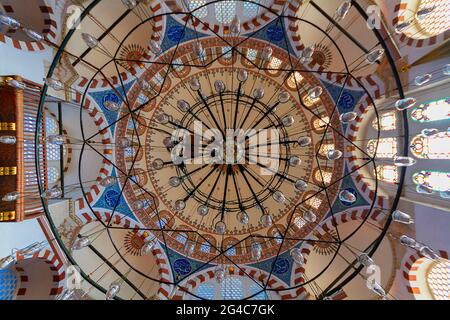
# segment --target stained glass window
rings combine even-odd
[[[430,122],[442,120],[446,120],[450,119],[450,97],[446,98],[435,101],[429,102],[421,105],[413,110],[411,114],[411,118],[415,121],[424,123],[426,122]]]
[[[328,184],[331,182],[332,176],[332,170],[328,168],[322,168],[319,170],[320,169],[316,169],[314,176],[315,180],[319,182],[324,182],[322,183]]]
[[[55,167],[51,166],[52,167],[48,167],[48,173],[47,171],[48,179],[48,183],[53,184],[57,182],[59,178],[59,169]]]
[[[399,180],[399,176],[398,167],[394,165],[379,165],[381,166],[377,166],[377,177],[379,180],[391,183],[397,183]]]
[[[136,149],[133,147],[129,147],[125,148],[125,156],[126,158],[130,158],[135,156]]]
[[[184,233],[178,233],[176,237],[176,240],[181,243],[184,244],[186,243],[187,239],[187,235]]]
[[[225,1],[217,2],[215,5],[215,13],[217,21],[224,24],[228,24],[232,22],[233,19],[236,14],[236,2],[231,0],[227,0]]]
[[[210,253],[211,247],[211,246],[208,242],[204,242],[200,247],[200,251],[204,252],[205,253]]]
[[[246,55],[249,60],[254,61],[256,59],[258,51],[254,49],[248,49],[247,51],[247,55]]]
[[[423,19],[417,19],[418,25],[422,33],[425,33],[429,37],[438,35],[450,29],[450,2],[447,0],[421,0],[417,10],[433,7],[434,5],[434,10]]]
[[[282,63],[283,62],[279,59],[275,57],[272,57],[271,61],[269,65],[269,69],[273,69],[274,70],[269,70],[270,73],[276,73],[280,67]]]
[[[294,224],[299,228],[304,228],[302,227],[306,225],[306,222],[302,217],[298,216],[294,219]]]
[[[411,151],[416,158],[425,159],[450,159],[450,133],[446,131],[447,132],[441,132],[431,137],[427,137],[420,135],[415,136],[412,140],[410,146]]]
[[[395,130],[396,128],[396,112],[394,111],[390,111],[392,112],[387,112],[382,114],[379,116],[380,124],[380,131],[386,131]],[[372,123],[373,128],[377,130],[378,130],[378,119],[375,119]]]
[[[244,298],[242,280],[237,277],[228,277],[224,279],[222,283],[221,290],[223,300],[240,300]]]
[[[420,185],[424,185],[428,186],[434,190],[440,192],[450,190],[450,172],[426,171],[421,171],[414,174],[412,178],[415,184]]]
[[[301,74],[300,72],[296,71],[287,79],[287,85],[292,89],[296,89],[299,87],[300,83],[304,78]]]
[[[160,229],[164,229],[165,225],[167,224],[167,220],[164,218],[160,218],[162,219],[158,220],[157,224]]]
[[[392,138],[374,139],[369,141],[367,147],[367,151],[370,156],[375,156],[375,150],[376,152],[376,157],[379,158],[393,158],[397,153],[397,138],[394,138],[390,137]]]
[[[202,6],[202,8],[195,11],[193,14],[195,17],[201,19],[201,18],[205,18],[208,14],[208,7],[203,5],[207,4],[206,3],[206,0],[191,0],[187,3],[189,3],[189,10],[192,11]]]
[[[306,202],[308,206],[309,205],[312,208],[317,209],[319,208],[322,202],[323,201],[319,198],[317,197],[313,197]]]
[[[47,144],[46,152],[47,158],[50,161],[55,161],[60,160],[60,146],[52,144]]]
[[[51,135],[58,134],[59,131],[59,127],[58,123],[53,117],[47,116],[46,119],[46,133],[47,135]]]
[[[182,71],[184,67],[182,64],[183,64],[182,60],[180,58],[173,60],[173,68],[178,72]]]
[[[224,46],[226,47],[222,47],[222,53],[224,58],[227,59],[231,59],[232,57],[232,48],[229,46]]]
[[[5,270],[0,270],[0,300],[14,300],[17,288],[19,281],[16,272],[12,269],[3,269]]]
[[[427,275],[427,282],[434,299],[437,300],[450,300],[450,263],[447,259],[447,261],[437,262],[433,263]]]
[[[275,232],[273,235],[274,239],[277,244],[281,244],[282,242],[282,236],[279,231]]]
[[[196,293],[197,295],[204,299],[211,300],[215,299],[215,286],[212,284],[214,283],[203,283],[199,285]]]
[[[259,9],[263,9],[256,3],[260,3],[262,1],[258,0],[251,0],[254,2],[244,2],[243,5],[243,13],[245,17],[252,18],[256,17],[258,13]]]
[[[250,289],[251,295],[258,293],[257,295],[250,299],[253,300],[267,300],[268,298],[268,297],[265,291],[261,291],[262,289],[262,287],[257,284],[253,282],[251,282],[249,287]]]
[[[320,147],[319,152],[320,155],[324,157],[325,157],[328,151],[333,150],[334,150],[335,147],[334,144],[327,143],[323,143]]]
[[[325,129],[330,120],[329,116],[324,116],[320,118],[315,118],[313,122],[313,126],[314,130],[319,131],[321,131]]]
[[[235,256],[236,254],[236,247],[230,244],[230,245],[227,246],[226,255],[229,256]]]

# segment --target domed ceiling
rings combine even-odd
[[[354,144],[350,135],[359,115],[361,101],[373,101],[377,85],[366,72],[375,68],[383,56],[374,34],[367,35],[362,45],[373,51],[352,53],[350,59],[331,35],[336,30],[331,24],[310,21],[301,2],[267,1],[220,1],[216,4],[203,1],[191,1],[187,8],[184,2],[121,1],[83,1],[84,13],[80,29],[69,31],[65,48],[79,78],[69,91],[82,110],[95,110],[102,123],[101,130],[92,136],[85,133],[79,167],[89,165],[89,157],[93,154],[103,159],[106,169],[95,184],[100,191],[94,199],[87,197],[88,186],[80,180],[86,214],[99,218],[98,212],[108,212],[108,218],[103,223],[106,230],[117,228],[115,216],[133,222],[127,226],[140,236],[140,247],[161,248],[169,261],[172,278],[166,282],[177,287],[191,276],[211,268],[218,279],[232,268],[241,270],[245,264],[268,274],[260,289],[268,290],[267,284],[272,276],[283,284],[280,292],[292,290],[295,297],[305,280],[294,283],[293,271],[306,260],[305,245],[315,244],[333,256],[328,264],[308,272],[310,278],[319,277],[322,269],[329,267],[346,241],[359,232],[368,215],[345,232],[345,238],[341,238],[338,227],[322,238],[317,230],[321,224],[354,208],[365,207],[375,211],[378,199],[358,190],[357,169],[351,161],[355,149],[365,155],[358,158],[369,171],[375,168],[374,158]],[[341,3],[317,2],[313,15],[332,16]],[[365,20],[352,8],[347,18]],[[119,255],[132,270],[133,266],[118,249]],[[60,65],[57,60],[54,65],[57,71]]]

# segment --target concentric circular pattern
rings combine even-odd
[[[174,226],[183,233],[191,233],[197,245],[191,257],[203,260],[210,260],[216,252],[201,252],[199,244],[213,236],[214,243],[220,243],[223,236],[215,230],[217,222],[222,220],[225,224],[224,238],[222,242],[229,246],[236,246],[233,259],[241,263],[251,262],[249,235],[269,237],[260,239],[265,244],[264,259],[277,254],[279,243],[269,238],[284,231],[292,214],[301,217],[306,210],[313,209],[320,220],[328,211],[329,207],[325,200],[324,183],[331,200],[336,197],[343,166],[343,160],[329,161],[324,156],[324,148],[319,148],[323,138],[327,146],[343,149],[343,139],[339,134],[341,127],[331,98],[324,91],[320,100],[310,101],[304,98],[309,90],[321,84],[312,74],[306,73],[296,77],[299,92],[289,91],[289,71],[272,70],[258,71],[258,65],[265,65],[259,55],[251,65],[245,57],[234,57],[233,65],[222,54],[222,46],[219,38],[199,41],[201,47],[210,54],[205,57],[210,65],[197,73],[177,80],[178,71],[172,71],[171,83],[178,82],[165,93],[156,107],[140,109],[136,124],[140,140],[145,141],[140,148],[128,116],[118,123],[116,140],[126,137],[135,142],[138,151],[135,159],[123,150],[117,149],[117,165],[126,173],[132,168],[141,168],[149,178],[147,184],[126,184],[124,192],[129,203],[144,198],[160,205],[135,212],[143,224],[150,228],[173,249],[184,253],[185,244],[176,239],[177,234],[161,234],[161,221],[169,229]],[[274,130],[279,141],[259,142],[249,139],[236,152],[242,163],[228,163],[216,165],[202,162],[198,155],[181,165],[174,165],[172,155],[175,148],[167,142],[179,141],[180,130],[188,133],[184,140],[193,142],[208,131],[217,129],[222,132],[229,130],[255,131]],[[337,127],[336,131],[312,130],[316,117],[304,110],[306,106]],[[199,64],[198,59],[192,56],[192,43],[178,48],[174,59]],[[291,222],[288,231],[297,238],[305,237],[314,227],[315,223],[308,223],[301,227]],[[130,93],[130,104],[135,105],[146,96],[137,83]],[[265,47],[264,42],[248,38],[240,50],[244,53],[251,48],[260,49]],[[332,174],[324,182],[312,178],[312,172],[317,172],[318,164]],[[164,74],[166,69],[162,64],[142,75],[141,79],[154,79],[156,74]],[[239,100],[237,94],[239,83],[236,75],[239,70],[246,70],[248,78],[240,87]],[[190,88],[190,82],[196,78],[202,86],[201,96]],[[301,148],[296,141],[302,137],[310,137],[313,143]],[[273,56],[286,61],[289,56],[282,50],[274,49]],[[265,226],[260,219],[264,213],[270,214],[274,222]],[[298,179],[307,182],[309,187],[300,191],[294,187]],[[226,90],[221,94],[217,93],[215,81],[223,81]],[[184,99],[190,107],[188,111],[179,110],[178,102]],[[260,88],[264,88],[264,97],[255,100],[254,91]],[[158,61],[169,61],[174,52],[169,52],[160,57]],[[280,94],[286,95],[289,101],[279,102]],[[157,216],[152,212],[156,208],[162,213]],[[317,147],[322,150],[316,160]],[[252,164],[251,160],[256,155],[260,155]],[[203,232],[194,238],[196,232]],[[293,244],[286,243],[286,248]],[[260,139],[264,136],[254,135]]]
[[[340,119],[344,111],[356,122],[356,100],[369,93],[361,84],[360,97],[346,89],[346,77],[359,82],[349,72],[340,72],[335,83],[322,80],[328,63],[340,59],[345,66],[349,65],[343,56],[330,57],[327,51],[319,46],[315,55],[307,48],[292,50],[288,32],[280,21],[291,24],[300,18],[277,16],[276,11],[268,12],[261,14],[267,29],[257,36],[240,24],[224,27],[222,33],[210,29],[190,13],[167,13],[146,18],[141,24],[131,28],[119,46],[108,57],[109,64],[98,67],[94,75],[84,73],[85,87],[80,98],[81,116],[85,109],[103,112],[102,129],[95,136],[83,131],[83,135],[93,138],[83,142],[80,165],[86,155],[84,148],[96,151],[105,165],[102,170],[95,202],[88,197],[80,172],[80,184],[87,210],[93,211],[88,216],[96,216],[111,238],[114,223],[121,221],[120,229],[130,229],[118,244],[111,240],[119,260],[132,270],[153,281],[159,281],[140,272],[133,262],[134,256],[151,251],[167,258],[172,279],[159,282],[175,286],[169,290],[175,292],[194,276],[207,264],[217,281],[250,268],[263,278],[263,272],[269,273],[262,291],[302,292],[305,281],[297,277],[308,254],[311,250],[330,256],[331,261],[308,280],[313,281],[332,265],[341,247],[357,230],[345,239],[340,239],[334,215],[353,205],[369,205],[367,219],[378,199],[377,195],[366,197],[357,191],[351,175],[367,164],[374,164],[374,160],[358,147],[347,133],[353,124]],[[150,34],[145,54],[141,48],[124,46],[134,39],[142,38],[144,25],[158,19],[158,24],[169,26],[164,34]],[[103,69],[134,70],[123,78],[104,79]],[[330,216],[336,229],[319,237],[320,223]],[[270,287],[272,272],[286,275],[285,287]],[[99,150],[91,143],[108,131],[109,136],[104,144],[113,146],[106,150]],[[345,157],[358,155],[360,162],[344,169]],[[94,38],[87,42],[99,56],[104,48]],[[308,69],[314,59],[325,68],[318,73]],[[227,130],[247,132],[247,138],[228,136]],[[107,223],[95,212],[97,205],[107,217]],[[201,25],[208,30],[202,34],[197,30]],[[317,28],[321,36],[328,36],[325,31]],[[228,144],[218,144],[224,137]],[[123,279],[128,276],[115,271]],[[191,146],[200,146],[190,153]],[[149,297],[136,290],[144,299]],[[119,252],[123,246],[127,254]],[[265,28],[257,21],[259,29]]]
[[[427,278],[428,284],[430,288],[433,295],[434,299],[439,300],[450,300],[450,264],[449,260],[444,262],[439,262],[432,265],[431,269],[428,274]]]

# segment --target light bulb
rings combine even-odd
[[[192,78],[189,82],[189,84],[190,88],[194,91],[198,91],[202,88],[201,87],[199,80],[196,78]]]
[[[13,30],[18,30],[21,26],[21,25],[17,20],[2,13],[0,13],[0,24],[4,25]]]
[[[174,176],[169,179],[169,185],[175,188],[176,187],[180,186],[182,182],[182,181],[179,177],[175,176]]]
[[[272,194],[272,198],[276,201],[274,202],[280,203],[280,204],[285,202],[286,201],[286,197],[284,195],[281,191],[276,191]]]
[[[37,42],[40,42],[44,40],[45,39],[43,35],[33,30],[26,28],[23,29],[23,30],[28,37]]]
[[[133,202],[132,206],[133,210],[138,211],[144,209],[145,205],[144,201],[140,200],[136,200],[138,201]]]
[[[246,225],[249,223],[249,217],[247,213],[243,211],[241,211],[237,213],[236,218],[241,224]]]
[[[97,47],[98,47],[99,43],[98,39],[97,39],[93,36],[87,33],[82,33],[82,35],[81,35],[83,40],[89,48],[94,49]]]
[[[408,109],[414,106],[416,103],[417,102],[415,98],[405,98],[397,101],[396,100],[395,107],[396,109],[400,111],[403,111]]]
[[[8,193],[3,196],[2,201],[8,202],[12,202],[18,200],[20,196],[20,193],[16,191]]]
[[[237,74],[237,77],[238,81],[243,82],[245,82],[248,78],[248,72],[246,70],[242,69],[240,69]]]
[[[429,186],[424,184],[419,184],[421,185],[417,185],[416,189],[416,193],[417,192],[421,194],[425,194],[430,195],[434,193],[434,189]]]
[[[265,227],[269,227],[272,226],[273,222],[273,220],[271,216],[272,215],[267,214],[263,214],[260,218],[260,220],[261,224]]]
[[[179,100],[177,103],[178,108],[183,112],[185,112],[189,111],[190,107],[189,103],[187,101],[183,100]]]
[[[225,277],[225,268],[221,265],[219,266],[217,266],[214,271],[214,275],[217,283],[222,283]]]
[[[405,235],[402,235],[400,238],[400,243],[405,246],[409,247],[414,248],[418,245],[417,244],[416,240]]]
[[[283,118],[281,121],[284,127],[291,127],[295,122],[294,117],[290,115],[288,115],[284,117]]]
[[[46,141],[50,144],[54,145],[61,146],[65,144],[66,139],[64,135],[51,135],[47,137]]]
[[[121,287],[121,282],[117,281],[112,283],[111,283],[106,294],[106,300],[113,300],[117,295],[120,291]]]
[[[304,220],[310,223],[312,223],[316,222],[317,218],[315,214],[310,210],[309,210],[305,212],[304,211],[303,216]]]
[[[425,75],[418,76],[414,79],[416,80],[414,81],[417,86],[421,86],[429,82],[432,78],[432,74],[423,74]]]
[[[58,300],[74,300],[75,291],[72,289],[65,289],[58,298]]]
[[[186,207],[186,202],[182,200],[177,200],[175,203],[175,208],[177,211],[181,211],[185,209]]]
[[[236,14],[232,21],[230,25],[230,28],[231,34],[236,35],[238,35],[240,33],[241,27],[241,23]]]
[[[294,183],[294,186],[297,191],[302,192],[306,191],[308,187],[308,184],[304,181],[300,179],[298,180]]]
[[[412,21],[410,20],[408,20],[408,21],[397,24],[395,28],[395,32],[399,34],[403,33],[404,29],[405,30],[411,25]]]
[[[91,244],[91,242],[89,238],[85,236],[83,236],[76,238],[76,239],[72,245],[71,249],[75,251],[80,250],[87,247]]]
[[[6,84],[14,88],[21,90],[23,90],[27,88],[26,84],[22,82],[15,79],[10,78],[6,80]]]
[[[49,87],[56,91],[62,91],[64,88],[64,84],[60,81],[56,79],[52,78],[46,78],[45,80],[45,84]]]
[[[369,267],[375,265],[374,261],[368,254],[364,253],[362,253],[362,254],[358,256],[358,262],[366,267]]]
[[[17,143],[16,137],[12,136],[1,136],[0,139],[0,143],[7,145],[12,145],[16,144],[16,141]]]
[[[4,270],[9,268],[15,264],[16,262],[16,257],[14,255],[10,255],[0,260],[0,270]]]
[[[255,99],[262,99],[264,96],[264,89],[260,87],[256,88],[255,88],[253,92],[253,95]]]
[[[226,230],[226,224],[222,221],[218,221],[215,225],[214,229],[217,234],[221,235],[225,234]]]
[[[440,257],[429,247],[427,246],[421,246],[419,249],[419,253],[423,256],[431,260],[439,260]]]
[[[149,43],[149,47],[152,53],[156,55],[159,55],[157,54],[161,53],[161,48],[159,44],[154,40],[151,40]]]
[[[347,202],[351,204],[355,203],[357,199],[355,195],[351,192],[348,190],[342,190],[339,194],[339,199],[344,202]]]
[[[300,137],[298,141],[298,143],[300,146],[301,147],[305,147],[311,145],[312,141],[313,140],[309,137]]]
[[[273,49],[269,46],[265,46],[263,50],[261,56],[262,60],[266,61],[266,62],[270,61],[273,53]]]
[[[301,159],[297,156],[291,156],[288,161],[289,165],[295,167],[300,165],[301,163]]]
[[[158,158],[159,159],[155,159],[152,163],[152,165],[153,169],[157,170],[161,170],[164,166],[164,161],[162,159]]]
[[[255,241],[255,242],[252,243],[251,248],[251,256],[253,261],[258,261],[261,259],[262,253],[262,247],[260,243]]]
[[[357,113],[353,112],[346,112],[348,113],[341,114],[340,117],[340,121],[345,124],[349,123],[355,120],[357,116]]]
[[[398,167],[408,167],[414,165],[416,162],[416,160],[410,157],[399,156],[395,156],[394,159],[394,165]]]
[[[312,100],[315,100],[319,99],[323,92],[323,88],[319,86],[316,86],[308,91],[308,98]]]
[[[281,92],[278,96],[278,101],[283,104],[289,101],[290,97],[289,93],[285,91]]]
[[[373,64],[380,60],[381,60],[384,55],[384,50],[382,49],[375,49],[366,55],[366,59],[368,63]]]
[[[382,297],[385,297],[386,295],[385,291],[381,286],[381,285],[374,281],[369,281],[368,285],[371,290],[378,295]]]
[[[450,64],[446,64],[443,69],[443,74],[447,76],[449,76],[450,74]]]
[[[62,189],[58,187],[54,187],[54,188],[47,190],[41,194],[41,197],[44,198],[49,199],[53,199],[60,198],[62,195]]]
[[[347,15],[352,5],[350,0],[346,0],[339,6],[336,12],[337,20],[344,20]]]
[[[334,150],[328,150],[326,154],[327,159],[331,161],[334,161],[340,159],[343,155],[342,151],[333,149]]]
[[[137,6],[137,1],[135,0],[122,0],[122,3],[130,10],[131,10]]]
[[[421,131],[421,134],[426,137],[432,137],[438,134],[439,132],[439,130],[437,129],[430,129],[426,128]]]
[[[223,93],[226,89],[226,87],[223,81],[219,80],[216,80],[214,84],[215,89],[218,94]]]
[[[295,263],[301,266],[305,264],[305,259],[300,249],[298,248],[294,248],[290,250],[290,255]]]
[[[146,240],[144,244],[141,250],[142,250],[142,253],[146,255],[146,254],[150,254],[155,246],[156,245],[156,241],[154,240]]]
[[[197,212],[201,217],[206,216],[209,212],[209,208],[205,205],[201,205],[197,208]]]
[[[395,210],[392,214],[392,217],[393,221],[398,222],[404,224],[413,224],[414,222],[414,221],[411,217],[411,216],[399,210]]]

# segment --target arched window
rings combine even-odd
[[[414,174],[412,178],[415,184],[420,185],[425,185],[431,187],[435,191],[442,192],[450,190],[450,172],[426,171],[421,171]]]
[[[197,286],[197,287],[194,293],[201,298],[211,300],[241,300],[246,297],[258,294],[250,300],[266,300],[270,298],[265,291],[260,291],[263,289],[263,285],[259,285],[253,280],[245,276],[229,275],[220,283],[216,282],[215,279],[212,279]]]
[[[248,49],[247,52],[247,56],[246,54],[247,59],[251,60],[249,61],[254,61],[256,59],[258,51],[254,49]]]
[[[279,59],[275,57],[272,57],[271,61],[269,65],[269,69],[273,69],[272,70],[268,70],[269,73],[273,74],[277,73],[282,63],[283,62]]]
[[[160,218],[162,219],[158,220],[157,225],[160,229],[164,229],[164,228],[167,223],[167,219],[165,218]]]
[[[211,247],[211,246],[208,242],[204,242],[200,247],[200,251],[204,252],[205,253],[210,253]]]
[[[274,232],[273,236],[275,241],[277,244],[281,244],[283,240],[282,236],[279,231],[275,231],[277,232]]]
[[[330,184],[332,177],[332,169],[328,168],[323,168],[319,169],[316,169],[314,174],[314,178],[317,182],[325,184]]]
[[[192,11],[206,4],[206,0],[191,0],[187,3],[189,3],[189,10]],[[207,6],[205,6],[200,9],[196,10],[193,14],[195,17],[201,19],[201,18],[205,18],[208,14],[208,10]]]
[[[294,219],[294,224],[299,228],[301,229],[302,228],[306,225],[306,222],[302,217],[298,216]]]
[[[323,143],[320,147],[319,151],[319,155],[323,156],[321,157],[326,157],[328,151],[333,150],[334,150],[335,147],[334,144],[330,143]]]
[[[421,105],[413,110],[411,114],[411,118],[415,121],[423,123],[450,119],[450,97],[447,98],[429,102]]]
[[[226,251],[226,255],[229,256],[236,256],[236,247],[232,244],[228,244],[230,245],[227,245]]]
[[[430,268],[427,275],[427,283],[432,295],[435,300],[450,300],[450,261],[443,261],[441,262],[434,262]]]
[[[14,300],[18,284],[19,283],[17,275],[14,269],[6,269],[4,270],[0,270],[0,300]]]
[[[215,5],[215,14],[217,21],[224,24],[228,24],[232,22],[233,19],[236,14],[236,1],[227,0],[225,1],[217,2]]]
[[[176,237],[176,240],[182,244],[185,244],[187,240],[187,235],[184,233],[178,233]]]
[[[306,204],[312,208],[318,210],[320,206],[322,202],[323,201],[319,198],[317,197],[313,197],[307,201],[306,200]]]
[[[229,46],[224,46],[226,47],[222,47],[222,53],[224,58],[227,59],[231,59],[232,57],[232,48]]]
[[[46,120],[46,133],[47,135],[51,135],[58,134],[59,130],[59,126],[57,120],[50,116],[47,116],[45,120]]]
[[[379,180],[391,183],[397,183],[399,180],[399,176],[398,167],[394,165],[381,165],[377,166],[377,177]]]
[[[415,136],[412,140],[410,146],[411,151],[415,157],[422,159],[450,159],[450,132],[441,132],[431,137],[427,137],[420,135]]]
[[[312,124],[313,128],[316,132],[323,132],[326,128],[330,120],[329,116],[325,116],[325,115],[318,118],[317,117],[313,120]]]
[[[376,152],[376,157],[379,158],[393,158],[397,153],[397,138],[393,137],[389,138],[385,138],[377,140],[375,139],[369,141],[367,147],[367,152],[371,157],[375,156],[375,150]]]
[[[256,4],[261,2],[261,0],[251,0],[254,2],[244,2],[243,5],[243,13],[245,17],[252,18],[256,17],[258,15],[258,11],[263,8]]]
[[[175,59],[172,64],[175,70],[178,72],[182,71],[184,67],[183,64],[182,60],[179,58],[177,59]]]
[[[292,89],[296,89],[300,86],[301,80],[302,82],[304,78],[299,71],[295,71],[287,80],[286,82],[288,87]],[[318,118],[317,120],[319,120]]]
[[[419,10],[427,8],[434,7],[433,11],[423,19],[417,19],[418,28],[429,37],[438,35],[450,29],[450,19],[448,18],[450,15],[450,6],[448,0],[421,0],[419,4],[418,9]]]
[[[380,131],[386,131],[395,130],[396,128],[396,113],[395,111],[391,111],[382,114],[379,116],[380,124]],[[378,130],[378,120],[377,118],[373,120],[372,125],[375,130]]]

